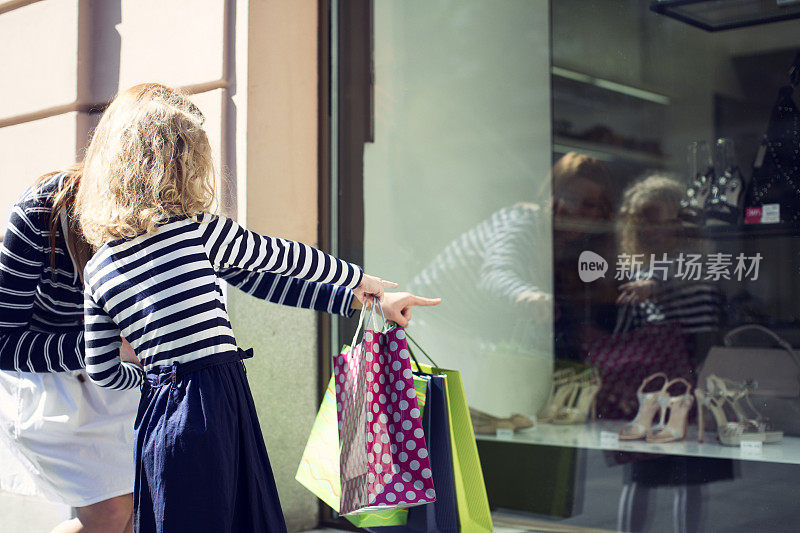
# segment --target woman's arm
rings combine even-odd
[[[317,282],[313,282],[266,272],[257,273],[231,268],[218,271],[221,278],[238,289],[255,297],[277,304],[326,312],[343,316],[349,316],[353,314],[352,302],[356,302],[353,291],[343,287]]]
[[[143,377],[143,369],[133,362],[121,362],[120,354],[123,343],[119,329],[106,312],[95,300],[88,287],[86,288],[84,309],[85,315],[86,371],[92,381],[103,387],[118,389],[129,389],[137,387],[141,384]]]
[[[547,296],[532,278],[537,271],[536,266],[542,241],[540,213],[536,210],[523,211],[516,209],[506,213],[501,226],[487,246],[478,284],[479,289],[496,296],[502,297],[511,303],[526,303],[530,301],[537,301]]]
[[[31,330],[31,321],[36,290],[49,257],[48,251],[50,207],[30,196],[13,207],[0,251],[0,370],[8,370],[39,373],[68,371],[82,369],[84,365],[83,327],[77,327],[71,331],[52,333]]]
[[[364,274],[360,267],[337,258],[312,247],[295,241],[265,236],[247,230],[232,220],[225,217],[205,214],[201,222],[203,243],[210,261],[217,272],[227,269],[236,269],[254,272],[266,272],[314,282],[326,283],[352,289],[355,296],[362,302],[369,297],[383,298],[384,288],[397,287],[395,283]]]
[[[254,272],[266,272],[316,282],[328,283],[353,289],[360,284],[363,273],[359,267],[299,242],[265,236],[249,231],[230,219],[220,216],[205,215],[201,224],[206,251],[212,264],[217,271],[234,268]]]

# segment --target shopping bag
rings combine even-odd
[[[406,525],[389,527],[372,527],[368,529],[376,533],[398,533],[407,532],[430,533],[436,532],[447,533],[457,533],[459,529],[449,428],[447,410],[446,377],[441,375],[431,375],[425,410],[423,414],[423,426],[429,450],[434,485],[436,489],[436,502],[409,509]]]
[[[459,371],[423,364],[414,364],[421,372],[445,376],[445,386],[456,499],[458,515],[459,531],[466,533],[492,532],[493,528],[490,510],[481,466],[471,420],[461,377]],[[424,353],[414,340],[409,337],[414,344]]]
[[[340,494],[339,453],[334,379],[333,375],[326,390],[295,476],[296,480],[329,506],[338,511]]]
[[[332,376],[326,390],[296,474],[295,479],[338,513],[341,488],[339,473],[339,452],[334,377]],[[406,524],[408,510],[404,509],[389,509],[345,517],[358,527],[397,525]],[[425,378],[414,376],[414,383],[420,408],[425,413],[428,382]]]
[[[404,331],[400,327],[384,332],[381,328],[365,329],[362,343],[356,343],[367,308],[362,311],[351,349],[343,351],[333,362],[337,406],[339,439],[341,447],[340,462],[341,495],[339,508],[342,515],[385,508],[406,508],[435,501],[435,493],[429,459]],[[376,302],[371,308],[370,320],[380,305]]]

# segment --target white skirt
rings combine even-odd
[[[134,423],[140,394],[138,389],[123,391],[101,388],[91,382],[83,371],[44,374],[0,371],[0,482],[0,488],[10,492],[34,494],[75,507],[81,507],[133,492],[134,480]]]

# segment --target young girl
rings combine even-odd
[[[102,386],[120,389],[142,387],[142,397],[135,425],[136,441],[134,504],[134,526],[137,531],[285,531],[284,521],[267,454],[241,359],[250,355],[237,348],[223,300],[220,274],[232,271],[264,272],[293,278],[283,290],[295,289],[298,305],[318,298],[319,292],[351,289],[359,300],[383,297],[384,288],[396,285],[362,273],[360,268],[301,243],[254,234],[228,218],[207,214],[213,199],[213,165],[200,111],[184,95],[156,83],[132,87],[116,97],[103,116],[88,149],[76,206],[82,232],[97,251],[85,268],[86,369],[91,379]],[[145,370],[119,359],[118,352],[123,337],[131,343]]]

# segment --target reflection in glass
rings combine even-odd
[[[577,256],[597,236],[598,228],[607,227],[612,215],[608,171],[601,162],[571,152],[558,161],[553,169],[553,204],[522,202],[504,207],[451,242],[412,279],[407,287],[418,294],[443,294],[447,305],[415,320],[415,330],[446,359],[450,355],[453,364],[463,371],[473,407],[503,416],[516,412],[532,414],[544,403],[553,362],[550,357],[553,341],[551,335],[554,310],[562,338],[573,340],[571,332],[584,323],[573,320],[585,310],[584,302],[572,297],[554,303],[549,278],[551,258],[542,246],[549,241],[550,219],[560,240],[553,251],[556,265],[556,285],[577,287]],[[513,395],[507,394],[509,380],[523,380]],[[581,421],[585,421],[589,405],[576,396],[574,403],[587,407]],[[487,377],[507,373],[498,383],[492,383]],[[577,352],[577,345],[564,347]]]

